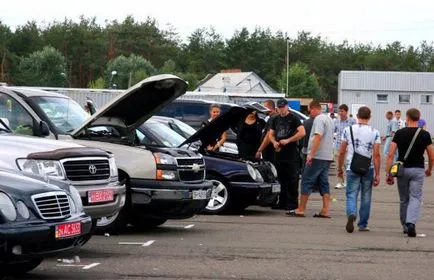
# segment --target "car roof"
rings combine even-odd
[[[69,97],[59,93],[46,91],[44,90],[32,88],[24,87],[5,87],[5,88],[15,92],[21,93],[27,97],[43,96],[44,97],[59,97],[67,99],[71,99]]]

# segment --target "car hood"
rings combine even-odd
[[[207,125],[201,128],[194,134],[183,142],[179,147],[181,147],[186,144],[192,143],[200,140],[203,146],[206,147],[217,139],[227,130],[232,126],[237,125],[241,120],[245,119],[248,114],[253,111],[251,109],[237,106],[230,108],[227,112],[223,114]]]
[[[39,138],[34,137],[18,136],[7,134],[3,134],[5,135],[0,135],[0,159],[6,159],[2,156],[12,155],[16,158],[21,157],[25,157],[29,154],[34,153],[51,151],[59,149],[79,148],[83,149],[85,147],[70,142]]]
[[[113,118],[121,120],[129,130],[133,130],[139,126],[164,106],[185,93],[187,88],[187,82],[176,76],[167,74],[163,74],[150,77],[141,81],[115,98],[94,114],[78,128],[71,133],[73,136],[77,136],[86,128],[91,126],[99,120],[109,119]]]
[[[43,181],[32,178],[24,175],[18,172],[2,169],[0,172],[0,191],[3,191],[13,196],[18,198],[23,199],[23,197],[28,197],[35,194],[54,191],[59,191],[63,189]]]

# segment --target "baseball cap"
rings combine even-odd
[[[286,99],[282,98],[280,98],[277,102],[277,107],[280,108],[285,107],[283,106],[288,105],[288,103]]]

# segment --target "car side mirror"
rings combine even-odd
[[[50,131],[49,127],[47,123],[43,121],[40,121],[39,126],[39,132],[40,136],[48,136],[50,135]]]

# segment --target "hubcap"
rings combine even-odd
[[[213,184],[213,188],[211,196],[211,198],[206,208],[207,210],[214,211],[218,210],[225,206],[226,203],[228,198],[228,191],[225,185],[222,183],[216,180],[210,180]]]
[[[119,212],[111,216],[108,216],[100,218],[97,221],[97,227],[104,227],[108,225],[109,225],[115,221],[119,214]]]

